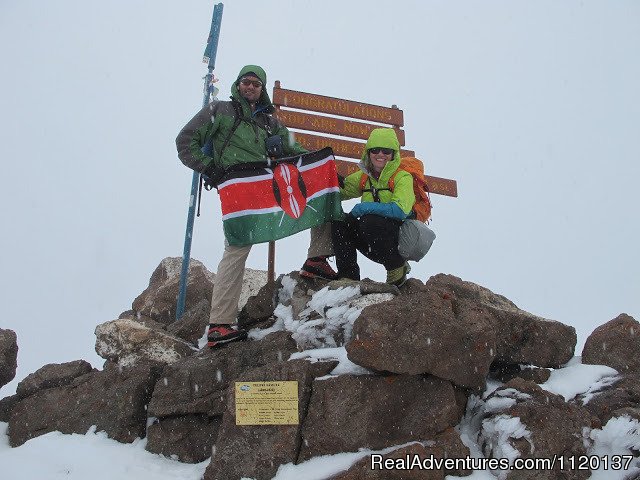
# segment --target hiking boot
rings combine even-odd
[[[300,270],[300,275],[309,278],[320,278],[328,280],[334,280],[338,279],[338,275],[332,268],[327,261],[327,257],[313,257],[307,259]]]
[[[247,331],[239,328],[235,325],[225,324],[209,324],[207,339],[208,338],[207,346],[210,348],[215,348],[230,342],[242,340],[246,338],[248,334]]]
[[[407,276],[411,269],[407,261],[405,264],[398,268],[387,271],[387,276],[386,283],[400,287],[407,281]]]

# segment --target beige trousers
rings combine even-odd
[[[251,249],[251,245],[243,246],[230,246],[225,238],[225,249],[216,274],[212,295],[210,318],[209,322],[219,324],[235,324],[238,311],[238,304],[242,289],[245,264]],[[331,223],[327,223],[311,229],[311,238],[307,258],[319,256],[329,256],[333,255],[331,239]]]

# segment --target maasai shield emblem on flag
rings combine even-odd
[[[264,167],[251,170],[229,171],[218,186],[221,204],[224,232],[229,244],[238,246],[265,242],[280,239],[329,221],[341,218],[342,213],[337,175],[333,153],[330,147],[321,150],[277,161],[277,165],[271,168]]]

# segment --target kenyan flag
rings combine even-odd
[[[266,242],[286,237],[301,231],[341,217],[340,195],[334,157],[331,148],[324,149],[299,156],[280,160],[270,167],[262,166],[247,170],[237,170],[228,172],[218,187],[221,203],[224,232],[229,244],[238,246]]]

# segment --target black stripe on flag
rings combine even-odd
[[[272,173],[266,160],[261,162],[252,162],[242,163],[234,165],[227,170],[224,176],[220,181],[219,184],[232,179],[251,177],[257,174],[262,174]],[[287,157],[279,159],[272,163],[272,168],[281,163],[290,163],[301,166],[306,166],[322,160],[333,155],[333,151],[330,146],[323,149],[291,157]]]

